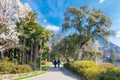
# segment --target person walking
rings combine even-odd
[[[55,68],[56,68],[57,62],[55,59],[53,63]]]
[[[60,59],[57,60],[58,68],[59,68],[61,63]]]

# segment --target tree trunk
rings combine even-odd
[[[33,50],[33,45],[31,41],[31,47],[30,58],[30,64],[32,62],[32,58]]]
[[[22,64],[25,64],[26,62],[26,58],[25,49],[25,45],[26,41],[24,37],[23,42],[23,49],[22,60]]]
[[[4,56],[3,51],[0,52],[1,54],[1,60],[3,60]]]
[[[40,71],[42,71],[42,40],[41,43],[40,50],[40,54],[39,65]]]
[[[27,54],[26,57],[26,64],[30,63],[29,62],[29,54]]]
[[[65,54],[65,52],[63,55],[67,62],[71,61],[68,59],[68,58]]]
[[[38,52],[38,44],[36,40],[35,45],[36,43],[35,47],[35,51],[34,60],[34,69],[36,69],[36,64]]]
[[[48,61],[50,62],[51,61],[50,58],[50,52],[49,50],[48,57]]]
[[[10,53],[10,61],[12,61],[12,51],[14,50],[10,49],[8,52],[9,55]]]
[[[18,58],[17,61],[18,59],[18,64],[20,64],[20,53],[18,53]]]
[[[83,53],[81,48],[80,48],[78,53],[76,57],[78,59],[76,60],[81,60],[82,58],[82,53]]]

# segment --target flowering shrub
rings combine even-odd
[[[28,65],[16,65],[12,62],[8,61],[8,58],[4,58],[3,61],[0,62],[0,73],[6,74],[7,73],[24,73],[32,71],[32,68]]]
[[[120,68],[112,67],[108,67],[105,72],[101,72],[98,76],[99,80],[120,80]]]
[[[15,64],[14,66],[14,63],[7,61],[3,61],[1,62],[0,63],[0,72],[3,73],[11,73],[11,72],[14,68]]]
[[[28,65],[18,65],[16,66],[15,66],[11,73],[26,73],[32,71],[32,68]]]
[[[98,80],[97,74],[99,73],[99,69],[98,65],[91,61],[72,61],[74,62],[66,63],[65,62],[64,67],[77,74],[85,78],[85,80]]]
[[[107,63],[102,63],[97,65],[96,63],[89,61],[71,61],[73,62],[65,63],[64,66],[65,68],[73,72],[74,73],[75,73],[81,76],[86,80],[120,80],[120,68],[116,68],[113,64]]]
[[[103,68],[114,67],[114,65],[110,63],[100,63],[99,66],[99,68]]]
[[[43,60],[42,61],[42,65],[46,65],[47,63],[47,61]]]

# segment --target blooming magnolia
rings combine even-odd
[[[20,0],[0,0],[0,44],[3,43],[5,44],[0,45],[0,50],[4,49],[2,47],[6,46],[10,41],[10,44],[8,45],[17,44],[18,44],[18,36],[19,34],[16,30],[16,25],[15,23],[20,21],[20,20],[25,18],[25,17],[31,10],[31,9],[27,3],[21,3]]]

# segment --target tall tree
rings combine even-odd
[[[29,12],[31,11],[31,8],[29,7],[30,6],[20,2],[20,0],[0,0],[0,39],[3,41],[0,41],[0,46],[1,46],[0,48],[2,52],[2,53],[6,50],[13,48],[14,48],[19,45],[18,43],[19,39],[18,41],[18,35],[19,35],[17,31],[16,30],[16,22],[24,18],[28,13]],[[2,42],[2,46],[1,44]]]
[[[26,17],[19,22],[17,22],[17,25],[18,31],[20,34],[20,38],[22,41],[23,49],[22,47],[23,51],[23,55],[22,64],[26,63],[26,58],[25,60],[26,56],[25,51],[26,39],[30,37],[30,32],[29,32],[31,28],[31,26],[35,26],[33,24],[33,22],[35,22],[37,18],[36,15],[36,13],[32,12],[29,12],[27,16],[26,14]],[[30,28],[30,29],[29,30],[29,28]]]
[[[83,51],[82,58],[82,60],[88,60],[96,62],[96,63],[100,61],[99,60],[103,57],[102,56],[101,52],[98,52],[94,50],[86,50],[88,51]]]
[[[75,36],[76,35],[70,35],[70,36],[63,38],[58,44],[54,46],[55,48],[54,52],[55,50],[55,52],[59,52],[60,55],[61,53],[66,60],[67,61],[69,62],[71,58],[72,59],[74,60],[76,56],[76,54],[78,51],[78,46],[76,45]]]
[[[90,40],[94,40],[98,38],[99,38],[107,43],[108,42],[107,38],[111,33],[110,29],[111,23],[111,21],[102,11],[98,10],[90,10],[88,6],[86,5],[84,6],[83,6],[79,8],[72,7],[68,7],[66,12],[64,14],[64,22],[62,26],[62,30],[65,31],[69,31],[67,30],[74,29],[76,31],[78,39],[76,40],[79,42],[77,42],[80,48],[80,53],[78,55],[78,59],[80,59],[80,55],[82,54],[81,50],[83,46],[85,46]]]
[[[115,63],[117,55],[115,50],[113,49],[111,49],[110,52],[109,62],[114,63]]]

